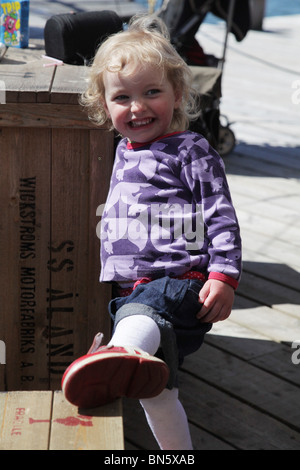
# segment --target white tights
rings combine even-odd
[[[152,398],[140,400],[146,416],[147,421],[160,448],[164,450],[192,450],[192,445],[187,417],[183,407],[178,398],[178,389],[174,388],[170,390],[165,388],[158,396]],[[158,326],[152,318],[144,315],[133,315],[124,318],[119,322],[111,339],[108,345],[119,346],[131,346],[139,348],[148,353],[154,355],[159,347],[160,343],[160,331]]]
[[[190,434],[188,422],[184,408],[178,398],[178,388],[174,388],[172,389],[164,389],[161,394],[153,398],[140,400],[141,405],[144,409],[147,420],[152,432],[158,443],[161,450],[193,450]]]

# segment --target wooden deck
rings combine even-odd
[[[300,355],[291,346],[291,342],[300,341],[300,220],[299,216],[300,198],[300,94],[294,86],[300,90],[300,64],[299,59],[300,21],[299,17],[271,18],[264,21],[264,32],[251,31],[241,44],[231,37],[222,81],[223,95],[221,110],[229,119],[238,142],[233,153],[224,158],[233,198],[240,222],[243,240],[244,266],[242,281],[237,292],[235,305],[230,319],[215,326],[200,351],[186,359],[180,374],[181,398],[188,415],[195,449],[204,450],[240,449],[247,450],[300,449],[300,364],[293,364],[292,357],[299,363]],[[135,402],[123,400],[126,449],[158,449],[147,426],[140,406]],[[224,35],[223,26],[202,25],[198,38],[208,52],[221,56]]]
[[[231,121],[237,142],[234,152],[225,158],[227,173],[243,236],[244,272],[230,319],[215,326],[200,351],[186,359],[180,374],[180,387],[181,399],[187,411],[195,450],[267,449],[300,449],[300,364],[293,364],[292,355],[299,361],[300,353],[291,348],[291,343],[300,340],[300,223],[299,216],[300,194],[300,70],[299,54],[300,16],[265,19],[263,32],[251,31],[243,42],[238,43],[231,37],[222,81],[223,95],[220,111]],[[158,449],[146,423],[142,409],[136,401],[123,400],[126,449]],[[224,26],[202,25],[198,37],[205,51],[221,57],[224,38]],[[45,18],[51,16],[45,5],[52,7],[52,2],[44,2],[45,12],[41,12],[38,1],[31,0],[31,21],[36,34],[41,34]],[[84,2],[87,9],[95,2]],[[110,8],[123,2],[110,3]]]

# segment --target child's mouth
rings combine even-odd
[[[138,120],[132,121],[130,121],[130,126],[133,128],[139,128],[147,125],[152,123],[155,120],[152,118],[147,118],[145,119]]]

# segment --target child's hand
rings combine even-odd
[[[212,323],[224,320],[230,315],[233,304],[234,298],[234,289],[229,285],[224,282],[218,280],[210,279],[204,285],[199,294],[199,302],[203,304],[201,310],[197,313],[197,318],[204,322]]]

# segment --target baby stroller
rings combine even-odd
[[[250,9],[248,1],[238,2],[234,0],[164,0],[158,9],[156,4],[154,8],[156,14],[163,19],[168,28],[173,45],[190,66],[194,77],[194,87],[200,95],[201,114],[197,121],[191,123],[190,129],[198,132],[205,136],[212,146],[216,148],[222,157],[231,152],[235,145],[235,136],[226,117],[220,115],[221,82],[226,53],[228,36],[231,31],[238,41],[242,40],[250,28]],[[208,12],[213,13],[226,21],[226,31],[222,58],[219,60],[211,56],[206,56],[195,39],[195,35]]]

